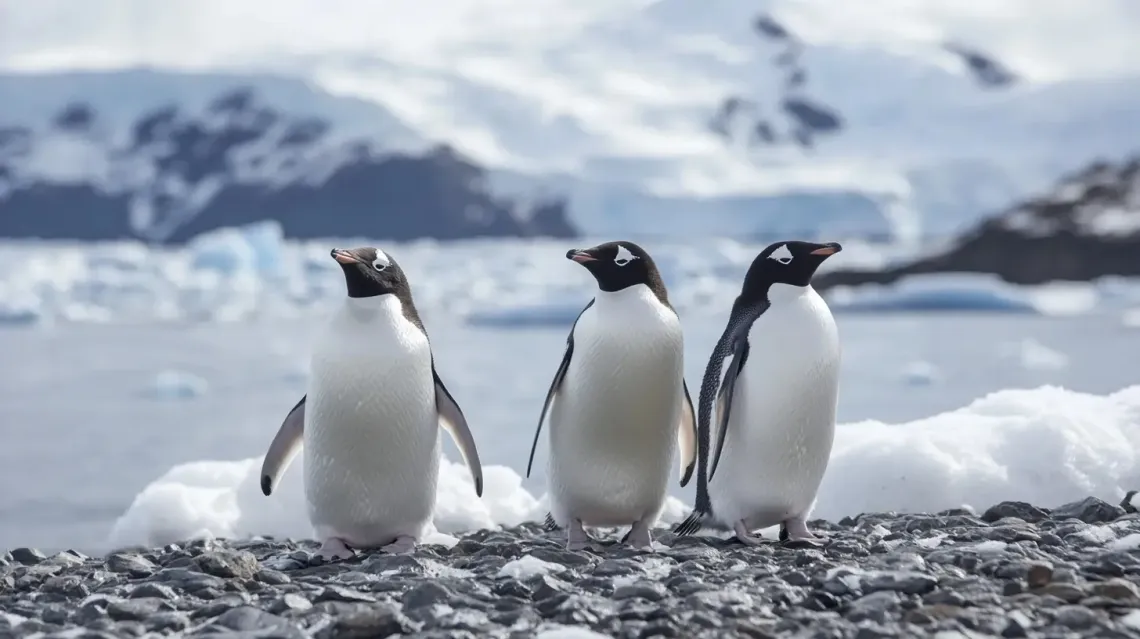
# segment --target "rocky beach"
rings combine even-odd
[[[198,540],[152,549],[120,549],[96,559],[71,550],[51,556],[24,547],[0,555],[0,637],[140,637],[144,636],[347,637],[793,637],[873,639],[891,637],[1140,637],[1140,516],[1131,505],[1132,492],[1119,507],[1092,497],[1050,510],[1020,502],[1002,502],[982,512],[956,510],[930,514],[870,513],[834,522],[815,521],[812,528],[827,539],[821,548],[789,548],[777,542],[754,548],[714,536],[675,537],[665,528],[657,530],[654,551],[639,551],[615,544],[613,536],[601,537],[589,551],[568,552],[559,533],[544,532],[538,523],[462,535],[454,546],[426,545],[405,556],[362,551],[355,559],[322,565],[315,557],[316,542],[283,540]]]

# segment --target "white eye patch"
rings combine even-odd
[[[391,259],[382,251],[378,249],[376,251],[376,256],[372,263],[372,265],[376,271],[382,271],[391,265]]]
[[[625,246],[619,245],[614,261],[618,265],[623,267],[627,265],[638,258],[638,256],[632,254]]]
[[[784,265],[790,264],[793,261],[794,257],[786,245],[781,245],[768,256],[769,259],[772,259]]]

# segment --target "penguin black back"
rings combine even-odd
[[[710,426],[714,404],[721,388],[720,375],[726,358],[733,357],[727,376],[730,385],[748,357],[749,347],[747,336],[753,322],[767,311],[770,306],[769,291],[773,285],[808,287],[818,267],[829,257],[842,250],[841,244],[835,242],[823,244],[800,241],[783,241],[769,245],[755,257],[745,276],[740,293],[734,301],[727,324],[708,361],[700,393],[698,408],[698,465],[695,510],[673,530],[680,535],[693,534],[702,527],[702,519],[713,514],[708,494],[710,441]],[[726,393],[725,418],[731,408],[731,388]],[[724,438],[721,436],[715,456],[719,457]],[[724,423],[717,426],[723,433]]]

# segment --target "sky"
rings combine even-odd
[[[959,38],[993,52],[1033,80],[1053,81],[1076,77],[1117,77],[1135,73],[1140,65],[1140,3],[1135,0],[862,0],[856,3],[827,0],[435,0],[162,0],[0,0],[0,67],[12,70],[107,68],[144,64],[200,69],[259,63],[283,55],[330,54],[371,54],[409,63],[424,62],[475,49],[538,50],[576,39],[598,25],[632,24],[654,12],[665,13],[688,25],[731,24],[766,7],[810,42],[918,53],[929,52],[944,38]]]

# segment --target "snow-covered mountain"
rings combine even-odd
[[[92,75],[69,74],[67,79],[99,87],[91,101],[73,98],[45,114],[23,118],[39,124],[0,124],[0,237],[92,240],[141,239],[153,242],[181,242],[213,229],[276,219],[288,237],[368,236],[402,240],[422,238],[454,239],[482,236],[573,236],[577,233],[566,217],[564,201],[550,197],[524,202],[499,196],[487,189],[484,171],[446,145],[408,150],[414,136],[380,112],[354,126],[333,126],[336,115],[379,110],[357,104],[340,105],[309,90],[299,81],[259,78],[192,76],[180,83],[165,75],[125,73]],[[180,99],[154,105],[131,117],[120,100],[106,100],[107,95],[144,95],[151,100],[162,93],[146,89],[177,88]],[[0,78],[0,99],[43,94],[25,86],[60,86],[59,78]],[[276,104],[311,108],[325,117],[282,112]],[[221,80],[228,87],[201,103]],[[263,92],[278,98],[268,104]]]
[[[501,193],[567,193],[574,224],[586,234],[801,233],[887,232],[905,238],[956,231],[1102,156],[1115,157],[1134,150],[1140,117],[1140,6],[1130,0],[1005,0],[999,13],[985,0],[869,1],[848,7],[829,0],[450,0],[438,2],[339,0],[318,5],[308,0],[255,0],[239,3],[170,0],[158,6],[137,0],[45,1],[5,4],[0,29],[0,66],[34,76],[80,69],[103,71],[146,65],[164,70],[227,71],[305,79],[314,91],[302,109],[265,98],[282,111],[334,110],[336,131],[376,132],[388,148],[446,142],[489,170],[490,188]],[[127,89],[102,91],[93,75],[82,93],[105,95],[109,120],[157,96]],[[13,102],[0,101],[0,120],[48,113],[42,87]]]

